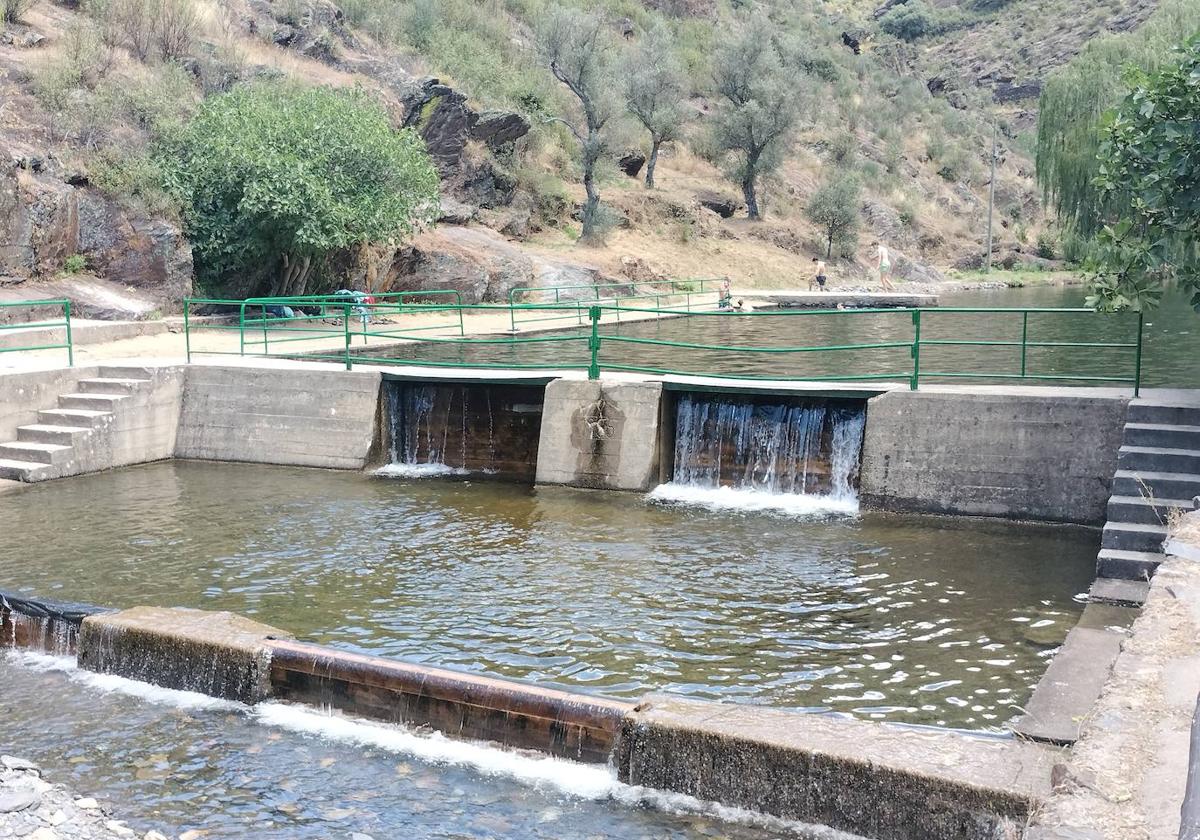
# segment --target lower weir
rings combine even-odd
[[[865,419],[865,405],[859,401],[815,399],[787,400],[780,398],[685,393],[679,397],[675,408],[673,482],[700,487],[729,487],[762,490],[769,493],[824,494],[842,498],[851,497],[856,491]]]
[[[636,704],[370,656],[280,638],[281,632],[230,613],[139,607],[119,612],[79,615],[78,662],[82,668],[249,703],[284,700],[420,728],[591,763],[611,764],[621,782],[666,790],[881,840],[939,837],[989,840],[1016,837],[1049,792],[1053,750],[1015,740],[891,726],[826,716],[650,695]],[[53,608],[31,599],[0,601],[0,615],[5,627],[28,626],[25,619],[53,612]],[[0,639],[1,645],[39,641],[27,634]]]
[[[391,462],[383,474],[414,475],[461,472],[481,474],[532,482],[536,469],[544,390],[541,386],[514,385],[429,383],[384,381],[387,446]]]

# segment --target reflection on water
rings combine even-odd
[[[904,312],[848,313],[818,315],[702,315],[658,321],[601,326],[602,335],[744,347],[826,346],[913,341],[912,315]],[[601,341],[601,366],[633,365],[640,368],[710,375],[795,378],[881,377],[905,382],[913,369],[910,347],[789,354],[761,354]],[[1183,295],[1173,290],[1165,296],[1162,308],[1146,317],[1142,384],[1149,386],[1200,387],[1200,367],[1192,362],[1200,352],[1200,318],[1190,309]],[[407,346],[390,352],[397,357],[458,363],[543,364],[586,367],[589,357],[583,331],[579,342],[472,347],[449,345]],[[1026,369],[1028,374],[1110,377],[1133,377],[1135,353],[1129,348],[1032,347],[1027,350]],[[1028,341],[1132,343],[1136,336],[1136,316],[1131,314],[1029,314]],[[1020,342],[1025,325],[1019,313],[968,314],[931,311],[922,315],[922,339]],[[1020,346],[940,346],[921,347],[922,378],[933,381],[936,372],[1018,374],[1021,370]],[[939,300],[943,307],[1082,307],[1085,293],[1082,287],[1045,287],[942,293]],[[979,382],[988,380],[944,379],[957,382]],[[1119,383],[1089,383],[1120,387]]]
[[[636,495],[455,481],[380,479],[336,472],[229,464],[168,462],[42,484],[5,497],[0,516],[7,549],[0,586],[116,607],[140,604],[234,610],[314,640],[356,650],[632,698],[652,688],[714,699],[840,711],[906,721],[995,729],[1014,716],[1079,611],[1072,597],[1088,587],[1097,542],[1094,533],[1066,528],[876,515],[805,519],[750,512],[718,512],[651,503]]]
[[[138,831],[157,829],[173,836],[195,829],[207,840],[266,838],[273,840],[322,840],[366,835],[377,838],[725,837],[744,840],[785,836],[813,838],[793,824],[721,810],[746,824],[723,821],[712,815],[717,810],[689,798],[619,785],[608,768],[516,754],[391,727],[326,716],[316,711],[271,702],[254,708],[75,670],[66,660],[0,652],[0,710],[4,746],[39,764],[50,780],[97,798]]]

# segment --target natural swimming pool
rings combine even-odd
[[[384,480],[351,473],[231,464],[165,462],[37,485],[5,497],[0,512],[7,550],[0,587],[112,606],[145,604],[234,610],[310,639],[345,648],[623,697],[661,690],[718,700],[843,712],[869,718],[997,731],[1016,714],[1082,608],[1074,599],[1091,581],[1098,535],[1083,529],[883,514],[785,516],[777,512],[683,506],[634,495],[520,486],[486,481]],[[699,501],[730,498],[716,490]]]

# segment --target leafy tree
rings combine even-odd
[[[413,132],[394,131],[383,108],[362,91],[341,91],[282,83],[262,83],[238,87],[204,101],[191,123],[157,149],[166,189],[181,202],[186,230],[193,244],[199,279],[219,286],[236,276],[275,272],[263,290],[274,296],[303,294],[315,259],[363,241],[380,241],[409,234],[420,224],[437,217],[438,177],[421,140]]]
[[[832,175],[812,196],[806,208],[806,214],[813,223],[819,226],[825,236],[827,245],[826,258],[830,258],[837,243],[840,256],[852,251],[857,243],[861,184],[854,175],[843,170],[835,170]]]
[[[556,5],[547,12],[538,31],[538,44],[541,57],[553,75],[576,98],[583,120],[581,127],[577,118],[553,117],[549,119],[564,124],[579,143],[586,199],[582,216],[581,242],[595,245],[601,238],[602,216],[600,212],[600,197],[595,181],[595,170],[608,145],[607,125],[619,108],[613,93],[616,73],[613,64],[615,45],[607,24],[599,14]]]
[[[631,58],[625,93],[628,109],[649,133],[651,138],[651,152],[646,165],[645,186],[652,189],[655,185],[654,176],[659,150],[662,144],[679,138],[686,117],[681,102],[685,92],[685,81],[682,69],[671,53],[671,45],[662,31],[656,31],[640,45]]]
[[[1101,120],[1104,113],[1118,105],[1127,90],[1122,70],[1130,64],[1151,72],[1170,57],[1170,48],[1178,43],[1181,34],[1200,31],[1200,4],[1192,0],[1165,0],[1147,22],[1132,32],[1106,36],[1091,40],[1076,58],[1051,74],[1045,82],[1040,99],[1036,151],[1037,178],[1047,203],[1053,208],[1067,231],[1087,241],[1121,212],[1120,191],[1102,191],[1096,180],[1099,164],[1098,153],[1102,141]]]
[[[754,14],[714,57],[714,79],[717,91],[723,101],[715,117],[714,131],[716,144],[721,151],[732,153],[736,159],[735,176],[740,182],[751,220],[761,218],[757,194],[757,182],[760,175],[772,172],[777,168],[800,115],[799,97],[795,78],[786,71],[779,50],[772,37],[773,28],[766,17]]]
[[[1094,288],[1088,303],[1104,309],[1142,309],[1157,303],[1164,279],[1173,276],[1192,294],[1191,305],[1200,312],[1200,79],[1200,33],[1177,50],[1161,69],[1153,72],[1130,70],[1130,91],[1120,106],[1105,118],[1096,183],[1107,202],[1121,204],[1123,212],[1119,221],[1105,226],[1100,236]]]

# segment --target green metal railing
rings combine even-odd
[[[67,349],[69,367],[73,365],[73,348],[70,301],[65,299],[51,299],[16,302],[0,302],[0,309],[10,310],[23,308],[32,310],[36,308],[53,307],[62,308],[62,319],[0,324],[0,331],[26,330],[41,328],[61,328],[65,331],[62,343],[19,345],[0,348],[0,353],[62,349]]]
[[[1144,319],[1138,312],[1135,333],[1129,340],[1100,341],[1041,340],[1032,338],[1030,318],[1114,318],[1081,308],[941,308],[789,309],[741,312],[641,307],[593,302],[583,308],[586,329],[533,336],[498,335],[466,336],[463,313],[508,314],[512,324],[519,314],[522,323],[547,322],[576,317],[580,303],[441,304],[409,303],[400,298],[364,304],[318,296],[307,298],[261,298],[238,301],[188,299],[183,305],[189,362],[192,354],[189,313],[200,304],[237,308],[238,322],[214,327],[239,331],[239,351],[210,351],[336,361],[351,369],[354,363],[488,369],[547,370],[587,370],[590,378],[599,378],[601,371],[779,381],[904,381],[915,391],[923,380],[967,379],[1011,381],[1100,383],[1132,386],[1135,396],[1140,392]],[[831,344],[743,345],[602,333],[600,326],[613,323],[605,316],[622,312],[646,320],[672,316],[691,316],[698,319],[761,318],[785,319],[774,335],[804,334],[795,319],[821,319],[838,324],[864,319],[892,319],[891,335],[881,339]],[[1037,372],[1030,351],[1054,348],[1116,351],[1129,355],[1129,374],[1096,374],[1081,369]],[[744,360],[759,369],[752,374],[711,369],[682,369],[674,359],[658,364],[634,354],[613,360],[603,358],[604,348],[672,348],[686,360],[696,360],[713,351]],[[511,350],[509,360],[435,359],[387,356],[371,350],[370,339],[387,339],[402,345]],[[986,369],[952,370],[947,365],[927,368],[923,352],[933,348],[971,348],[1011,349],[997,365]],[[778,374],[753,360],[829,353],[828,373],[805,375]],[[978,326],[979,316],[987,316],[989,331],[1007,320],[1020,330],[1020,338],[933,337],[933,328],[950,326],[963,336],[966,326]],[[860,361],[875,351],[900,351],[903,362],[878,370],[834,373],[850,355]],[[383,316],[449,311],[458,316],[447,324],[405,326],[382,323]],[[293,305],[321,308],[319,312],[288,316],[272,314]],[[324,340],[327,346],[301,351],[290,350],[291,342]],[[531,358],[521,352],[533,348],[556,351],[553,358]],[[558,350],[585,350],[578,358],[564,357]],[[429,330],[451,331],[458,335],[418,335]],[[363,347],[354,347],[355,336],[361,336]]]
[[[683,298],[682,305],[686,312],[693,312],[694,298],[714,293],[714,286],[721,281],[713,279],[685,279],[642,283],[631,282],[529,287],[515,287],[509,291],[510,330],[517,332],[519,322],[525,324],[553,321],[574,320],[578,326],[582,326],[591,307],[596,305],[615,310],[615,320],[619,322],[623,302],[636,301],[653,301],[655,308],[660,308],[665,299],[669,304],[672,298]],[[518,319],[518,313],[524,311],[518,303],[538,303],[548,306],[568,308],[565,314],[541,315]],[[544,299],[539,301],[517,301],[521,297],[536,296]],[[660,287],[649,291],[638,291],[640,285]],[[694,301],[698,306],[704,301]]]

